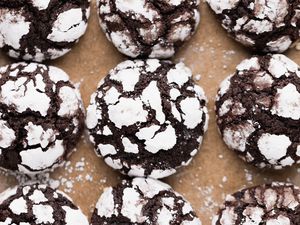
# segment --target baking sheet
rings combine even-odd
[[[225,77],[234,72],[237,64],[245,58],[249,57],[249,52],[229,38],[205,3],[201,3],[201,22],[197,33],[177,54],[173,59],[175,62],[182,61],[191,68],[196,78],[201,78],[198,82],[204,89],[209,100],[209,109],[210,117],[209,128],[204,140],[201,150],[189,166],[182,169],[176,174],[164,180],[191,202],[194,209],[205,225],[210,225],[212,215],[216,212],[218,207],[223,201],[225,195],[236,191],[244,187],[272,181],[291,181],[300,186],[299,170],[295,167],[282,171],[262,171],[245,164],[233,152],[229,151],[223,143],[217,131],[214,110],[214,100],[219,84]],[[92,12],[87,33],[69,54],[60,59],[48,63],[62,68],[70,75],[72,81],[79,84],[83,100],[87,107],[91,95],[95,90],[98,81],[107,74],[109,70],[125,59],[108,41],[98,25],[95,0],[92,0]],[[97,158],[91,145],[83,138],[74,153],[66,164],[65,168],[61,168],[50,174],[51,180],[51,185],[55,186],[69,194],[89,218],[100,195],[104,188],[118,183],[122,178],[119,174],[107,166],[101,159]],[[2,172],[0,176],[0,192],[17,183],[14,177]],[[300,60],[300,52],[292,48],[286,54],[299,64]],[[0,52],[0,66],[13,62]]]

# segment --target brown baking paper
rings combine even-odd
[[[200,74],[201,78],[199,83],[204,89],[209,100],[209,111],[210,115],[209,128],[204,140],[201,150],[189,166],[182,169],[176,174],[164,180],[191,202],[194,209],[205,225],[211,224],[211,217],[217,210],[218,205],[222,203],[225,195],[236,191],[244,187],[272,181],[291,181],[300,186],[299,174],[296,167],[281,171],[262,171],[247,165],[224,145],[217,131],[214,110],[214,99],[220,82],[227,76],[235,71],[235,67],[240,61],[249,56],[248,51],[229,38],[205,3],[201,3],[201,23],[197,33],[177,54],[173,61],[184,61],[192,70],[195,75]],[[96,89],[98,81],[120,62],[125,59],[107,40],[98,23],[95,0],[92,0],[92,12],[87,33],[74,48],[70,53],[58,60],[53,61],[49,63],[63,69],[69,74],[73,82],[79,82],[82,97],[86,107],[91,95]],[[59,188],[71,196],[89,218],[100,195],[105,187],[116,184],[121,179],[119,173],[112,170],[99,158],[95,154],[91,145],[83,138],[66,167],[55,170],[51,175],[55,183],[60,184]],[[0,176],[0,192],[16,184],[16,178],[3,173]],[[293,49],[285,53],[292,59],[300,64],[300,53]],[[0,54],[0,66],[5,65],[13,61],[7,58],[4,54]]]

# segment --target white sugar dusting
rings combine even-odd
[[[74,8],[59,14],[56,21],[55,21],[53,25],[52,32],[48,35],[47,39],[48,39],[54,42],[71,42],[75,41],[81,37],[84,34],[87,27],[87,23],[86,22],[82,20],[83,16],[83,12],[81,8]]]
[[[32,4],[40,10],[42,10],[47,9],[49,4],[51,0],[32,0]]]
[[[0,11],[0,33],[3,35],[0,35],[0,47],[1,47],[6,44],[16,49],[20,48],[20,42],[23,36],[29,33],[31,23],[26,21],[25,17],[22,16],[22,10],[18,13],[15,12],[6,8],[2,8]]]

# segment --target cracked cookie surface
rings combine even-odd
[[[200,20],[199,5],[199,0],[134,0],[130,1],[126,0],[97,0],[100,24],[107,37],[115,46],[120,52],[133,58],[169,58],[173,56],[178,48],[193,35],[197,28]]]
[[[200,221],[197,217],[190,204],[180,195],[172,190],[170,186],[157,180],[141,178],[135,178],[132,180],[125,180],[119,185],[113,188],[111,187],[106,189],[99,199],[92,217],[91,225],[118,224],[137,225],[141,224],[146,225],[201,225]]]
[[[300,192],[299,188],[291,184],[273,182],[274,183],[249,188],[240,191],[226,197],[225,203],[213,221],[212,225],[285,225],[295,225],[300,224]]]
[[[81,136],[84,126],[84,114],[81,97],[78,91],[69,80],[68,74],[56,67],[33,63],[17,63],[6,66],[0,68],[0,167],[14,171],[18,171],[27,174],[32,174],[39,173],[54,168],[63,162],[72,151]]]
[[[0,1],[0,48],[11,57],[20,59],[40,62],[44,60],[53,59],[60,57],[70,51],[73,46],[85,32],[90,12],[89,4],[89,0],[73,0],[69,1],[53,0],[13,0],[9,1]]]
[[[193,82],[191,70],[182,63],[174,64],[169,61],[161,61],[154,59],[144,60],[126,61],[118,65],[115,69],[111,70],[108,76],[101,81],[96,92],[92,95],[90,104],[87,110],[86,124],[90,134],[90,139],[94,146],[98,155],[102,156],[108,165],[130,176],[148,176],[156,178],[166,177],[176,172],[177,168],[188,164],[197,152],[208,124],[208,117],[206,105],[207,101],[202,88]]]
[[[234,39],[246,46],[249,47],[255,51],[262,52],[267,52],[280,53],[285,51],[295,42],[300,38],[300,0],[219,0],[208,0],[209,5],[216,14],[222,25]]]
[[[10,189],[7,190],[0,195],[0,224],[5,225],[45,225],[43,224],[52,225],[73,225],[75,224],[86,225],[90,224],[85,216],[66,194],[60,191],[56,191],[45,185],[39,185],[29,185],[21,186]]]
[[[217,124],[224,140],[228,147],[234,150],[242,158],[246,161],[260,168],[269,168],[280,169],[284,167],[290,166],[300,161],[300,137],[299,133],[300,119],[300,70],[297,64],[285,56],[280,54],[275,55],[255,56],[242,62],[237,67],[236,73],[224,80],[219,90],[216,101]]]

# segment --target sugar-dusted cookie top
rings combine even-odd
[[[125,61],[109,72],[108,76],[101,81],[96,92],[91,97],[91,101],[87,111],[87,118],[86,123],[89,130],[91,140],[98,155],[104,158],[107,164],[125,174],[132,176],[148,176],[156,178],[166,177],[176,172],[177,168],[188,164],[197,152],[202,141],[203,136],[207,128],[208,120],[207,107],[206,109],[207,100],[201,87],[195,84],[192,78],[191,70],[182,63],[176,64],[169,61],[160,61],[155,59],[145,60]]]

